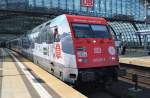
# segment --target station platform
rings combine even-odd
[[[135,66],[149,67],[150,69],[150,55],[148,55],[148,52],[143,51],[145,50],[131,49],[133,50],[129,49],[131,50],[127,50],[125,54],[126,55],[120,55],[119,58],[119,62],[121,63],[128,64],[137,65]]]
[[[1,91],[0,96],[2,98],[87,98],[87,97],[74,89],[58,79],[39,67],[30,61],[26,59],[18,54],[7,49],[4,49],[0,48],[0,88],[1,86],[0,93]]]

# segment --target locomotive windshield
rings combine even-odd
[[[80,24],[74,23],[72,24],[76,39],[77,38],[111,38],[111,36],[108,29],[105,25],[102,25],[98,24],[100,25],[94,24]]]

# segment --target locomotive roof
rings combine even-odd
[[[66,18],[67,18],[69,22],[84,22],[84,20],[90,20],[88,22],[93,23],[95,23],[106,24],[106,20],[104,18],[96,17],[85,16],[75,15],[63,14],[61,15],[56,17],[56,18],[53,18],[55,19],[58,17],[62,17],[66,16]],[[46,22],[45,22],[42,24],[34,28],[33,30],[35,30],[39,29],[48,24],[50,24],[51,20],[50,20]],[[87,23],[87,21],[85,22]],[[52,20],[53,20],[54,19],[52,19]]]
[[[69,22],[79,22],[88,23],[86,22],[91,23],[97,23],[100,24],[98,23],[103,24],[107,24],[107,21],[103,18],[98,17],[84,16],[76,15],[72,15],[64,14],[67,18]]]

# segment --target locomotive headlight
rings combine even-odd
[[[87,58],[82,58],[78,59],[78,62],[83,63],[87,63],[88,59],[87,61]]]
[[[82,62],[83,60],[82,59],[78,59],[78,62]]]
[[[115,60],[117,58],[113,57],[112,56],[112,60]]]
[[[116,53],[116,51],[114,47],[110,46],[108,49],[108,53],[111,55],[115,55]]]
[[[117,59],[114,57],[110,57],[109,60],[111,61],[115,61]]]
[[[87,52],[83,51],[78,51],[77,53],[78,57],[87,57]]]

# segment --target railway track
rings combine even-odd
[[[147,68],[133,65],[122,64],[121,67],[122,68],[126,69],[127,71],[127,72],[126,76],[123,76],[119,78],[126,79],[132,81],[133,75],[137,75],[138,79],[138,83],[143,84],[144,84],[150,87],[150,68]]]
[[[87,96],[89,98],[101,98],[99,97],[104,98],[122,98],[122,94],[121,94],[117,92],[113,92],[113,90],[111,89],[108,88],[110,87],[103,88],[102,85],[97,85],[99,84],[94,85],[88,84],[83,84],[82,87],[78,88],[79,89],[75,88],[76,89],[80,92]]]

